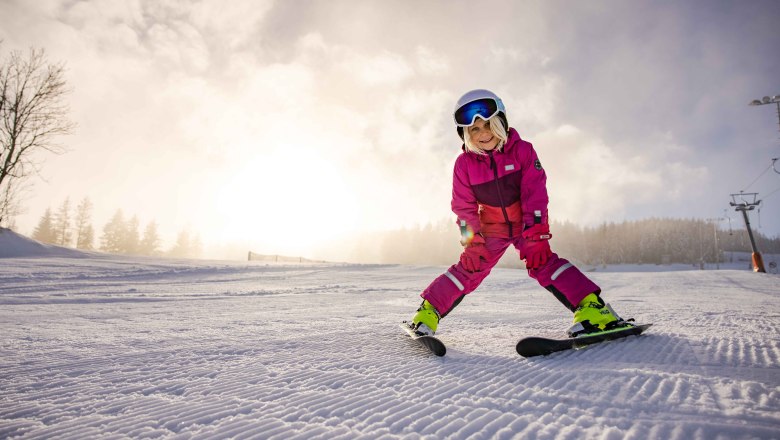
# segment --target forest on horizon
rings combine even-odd
[[[603,223],[592,227],[584,227],[571,222],[552,222],[550,228],[553,236],[551,246],[554,252],[574,262],[589,265],[618,264],[695,264],[728,262],[727,252],[752,252],[746,228],[730,227],[724,229],[721,223],[700,219],[650,218],[641,220]],[[240,246],[224,246],[230,250],[217,254],[208,252],[198,233],[186,229],[181,231],[173,245],[165,249],[156,221],[150,221],[143,230],[136,216],[128,216],[120,209],[99,231],[92,226],[92,203],[85,197],[74,208],[67,198],[57,210],[46,210],[31,236],[41,242],[87,250],[96,250],[117,254],[189,258],[214,258],[245,259],[248,251],[260,254],[274,254],[260,249],[245,249]],[[459,231],[454,221],[441,220],[436,222],[388,231],[355,234],[353,238],[336,246],[332,244],[306,255],[289,255],[285,257],[364,263],[430,265],[449,265],[455,263],[462,249],[459,243]],[[780,237],[769,238],[757,230],[753,230],[759,252],[773,254],[780,254]],[[514,250],[510,249],[498,265],[505,267],[524,267]]]
[[[615,264],[694,264],[726,262],[729,258],[728,252],[752,252],[747,230],[743,228],[723,228],[711,221],[696,219],[652,218],[642,220],[604,223],[593,227],[583,227],[570,222],[551,222],[550,229],[553,236],[551,243],[552,250],[563,257],[578,263],[590,265]],[[454,221],[441,221],[428,225],[375,234],[372,240],[361,240],[360,248],[355,251],[357,255],[371,254],[370,243],[379,243],[375,257],[379,263],[448,265],[456,262],[461,249],[458,229]],[[780,253],[780,237],[770,238],[753,229],[759,252],[773,254]],[[505,267],[523,267],[514,249],[509,249],[498,265]]]

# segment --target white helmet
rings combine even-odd
[[[486,120],[494,116],[498,115],[504,126],[505,130],[509,129],[506,117],[506,109],[501,99],[494,93],[485,89],[476,89],[466,93],[457,100],[453,114],[459,136],[463,139],[463,128],[472,125],[477,117]]]

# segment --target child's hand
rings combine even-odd
[[[536,224],[524,231],[522,235],[524,242],[521,248],[521,257],[525,260],[527,268],[532,269],[537,269],[545,265],[552,253],[548,241],[552,236],[549,231],[549,226],[542,224]]]
[[[480,234],[476,234],[472,238],[469,244],[465,248],[464,252],[461,254],[460,261],[465,270],[471,273],[481,271],[482,260],[487,260],[489,256],[489,252],[485,246],[485,240]]]

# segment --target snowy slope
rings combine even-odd
[[[69,257],[73,258],[95,256],[95,254],[58,246],[41,243],[19,234],[11,230],[4,228],[0,228],[0,258],[21,257]]]
[[[780,276],[746,271],[685,271],[653,273],[593,273],[618,313],[656,324],[647,335],[542,358],[524,359],[514,353],[516,339],[531,334],[558,336],[568,326],[569,313],[520,270],[496,270],[480,289],[442,322],[439,335],[449,346],[446,358],[433,357],[402,334],[396,323],[410,317],[419,300],[416,294],[444,268],[432,267],[333,265],[271,265],[240,263],[204,263],[128,258],[63,258],[39,256],[35,258],[0,258],[0,438],[85,438],[108,437],[159,438],[488,438],[717,439],[780,438]]]

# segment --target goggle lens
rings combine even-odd
[[[454,118],[457,125],[464,127],[472,125],[477,117],[478,116],[486,120],[497,114],[499,110],[495,100],[488,98],[484,98],[464,104],[454,114]]]

